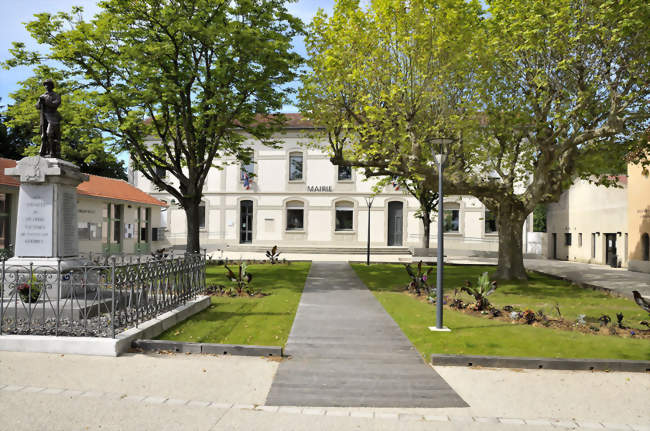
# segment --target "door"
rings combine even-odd
[[[403,204],[400,202],[389,202],[388,207],[388,246],[402,246],[403,218]]]
[[[553,252],[552,255],[553,259],[557,259],[557,235],[558,234],[554,233],[552,235],[552,248]]]
[[[617,256],[616,239],[617,235],[614,233],[605,233],[606,245],[606,261],[605,263],[616,268],[617,264]]]
[[[244,244],[247,243],[252,243],[253,211],[253,202],[250,200],[244,200],[240,202],[240,243]]]

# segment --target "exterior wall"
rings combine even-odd
[[[96,239],[79,239],[79,252],[83,254],[91,253],[98,254],[105,252],[105,239],[103,234],[106,228],[105,217],[105,210],[108,203],[122,204],[124,211],[122,222],[122,253],[129,254],[137,253],[137,233],[136,229],[137,221],[137,207],[151,208],[151,221],[148,234],[149,242],[147,249],[152,250],[164,247],[169,244],[166,239],[159,241],[151,241],[152,228],[157,228],[161,226],[161,207],[153,205],[139,205],[135,203],[111,200],[82,195],[78,195],[78,226],[81,230],[87,228],[96,232]],[[11,196],[11,217],[9,233],[11,237],[11,244],[15,244],[15,239],[19,190],[15,187],[0,187],[0,192]],[[127,238],[128,234],[126,227],[129,223],[133,226],[131,237]],[[148,254],[148,250],[144,249],[139,251]]]
[[[269,148],[254,140],[246,142],[254,151],[254,178],[247,190],[240,178],[240,165],[233,159],[224,160],[221,167],[210,172],[203,192],[206,209],[205,227],[201,229],[201,245],[211,251],[219,249],[244,250],[256,247],[284,246],[316,248],[349,247],[365,247],[368,233],[368,209],[365,198],[372,194],[376,179],[366,180],[361,172],[353,170],[351,180],[338,181],[338,167],[331,164],[327,155],[318,150],[301,146],[309,140],[302,130],[288,130],[280,137],[284,144],[280,149]],[[423,236],[422,221],[414,216],[419,207],[417,200],[403,191],[395,191],[391,185],[375,196],[371,212],[371,246],[376,247],[388,247],[388,204],[393,201],[402,202],[402,247],[421,247]],[[467,250],[496,251],[498,246],[497,234],[485,234],[484,223],[485,208],[478,199],[470,196],[445,196],[446,210],[454,207],[459,210],[459,232],[445,234],[445,246],[447,250]],[[134,172],[132,181],[142,190],[161,200],[169,203],[167,237],[172,244],[186,244],[186,221],[184,211],[169,194],[157,190],[142,174]],[[251,244],[240,244],[240,209],[242,200],[251,200],[253,204],[253,231]],[[341,201],[349,202],[353,208],[353,228],[349,231],[335,231],[335,205]],[[287,230],[287,204],[290,200],[302,202],[304,210],[304,228],[300,230]],[[289,155],[298,152],[303,155],[303,180],[289,180]],[[430,247],[436,247],[437,223],[434,215],[430,236]]]
[[[642,235],[646,234],[650,235],[650,176],[644,176],[640,166],[630,164],[628,167],[628,210],[629,236],[629,269],[635,271],[650,273],[650,261],[644,259],[644,253],[642,242]]]
[[[554,258],[554,237],[555,235],[556,259],[591,263],[606,264],[606,234],[613,234],[615,238],[617,261],[620,266],[628,266],[628,232],[627,227],[628,209],[628,194],[626,177],[623,177],[622,188],[596,186],[584,180],[579,180],[563,193],[557,203],[549,204],[547,208],[547,228],[548,236],[547,257]],[[567,246],[565,242],[565,234],[571,234],[571,245]],[[582,235],[582,244],[579,243]]]

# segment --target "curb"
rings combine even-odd
[[[516,357],[502,356],[459,355],[443,354],[431,354],[431,364],[435,366],[477,366],[499,368],[549,369],[558,370],[614,371],[637,372],[650,372],[650,361],[630,360],[600,359],[547,358]]]
[[[133,341],[132,346],[147,351],[170,351],[180,353],[215,354],[220,355],[259,356],[279,357],[283,357],[283,349],[279,346],[267,346],[245,345],[202,343],[197,343],[161,340],[149,340],[142,339]]]
[[[134,340],[142,338],[149,338],[157,336],[167,329],[210,306],[211,300],[209,296],[200,296],[174,309],[118,334],[114,338],[92,337],[51,336],[29,335],[0,335],[0,351],[29,352],[71,354],[107,356],[118,356],[128,350]]]

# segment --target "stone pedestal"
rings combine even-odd
[[[32,264],[39,267],[48,266],[56,270],[61,260],[61,270],[67,270],[84,265],[87,260],[79,258],[77,215],[77,196],[76,187],[82,182],[88,180],[88,176],[81,173],[78,167],[72,163],[58,159],[34,156],[24,158],[18,162],[16,167],[5,169],[5,174],[19,179],[20,184],[14,257],[5,262],[9,270],[16,267],[28,267]]]

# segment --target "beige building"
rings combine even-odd
[[[629,243],[628,226],[628,176],[619,176],[620,188],[597,186],[583,180],[578,180],[563,194],[558,202],[547,205],[548,258],[581,262],[614,265],[620,267],[628,267],[628,247]]]
[[[82,183],[77,187],[78,207],[77,219],[78,223],[79,250],[82,253],[131,254],[147,253],[158,248],[165,247],[168,243],[165,237],[165,217],[167,208],[165,203],[153,197],[122,180],[90,175],[88,181]],[[16,167],[16,161],[8,159],[0,158],[0,249],[10,249],[15,242],[19,189],[20,184],[17,180],[4,174],[4,169]]]
[[[650,273],[650,176],[644,175],[641,166],[629,164],[628,167],[628,181],[627,194],[628,206],[627,211],[629,234],[629,269],[631,270]]]

